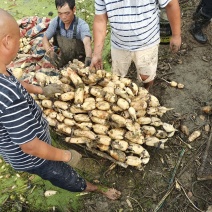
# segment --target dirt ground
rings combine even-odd
[[[181,1],[182,19],[182,46],[181,51],[177,54],[170,53],[168,45],[161,45],[159,52],[159,61],[157,77],[153,87],[150,92],[160,100],[161,105],[175,109],[169,112],[161,119],[173,124],[178,130],[183,123],[189,128],[190,133],[197,129],[202,132],[200,137],[188,145],[188,136],[185,136],[180,130],[169,141],[165,150],[147,147],[151,157],[150,161],[146,166],[142,172],[129,167],[127,169],[117,166],[114,167],[112,163],[105,159],[84,152],[84,156],[85,166],[79,170],[93,182],[110,186],[120,190],[122,194],[121,198],[116,201],[111,201],[98,194],[86,195],[82,196],[82,211],[87,212],[91,212],[95,211],[99,212],[156,211],[189,211],[206,211],[212,203],[212,180],[198,181],[197,177],[202,161],[202,157],[209,138],[210,132],[205,131],[205,125],[211,125],[211,116],[206,115],[201,111],[201,107],[207,105],[212,105],[212,44],[212,23],[205,31],[210,41],[204,45],[199,44],[193,39],[188,30],[192,22],[192,14],[197,4],[197,1]],[[185,84],[185,89],[174,88],[160,78],[171,80]]]

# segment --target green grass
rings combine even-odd
[[[49,181],[44,180],[38,176],[29,174],[25,172],[17,172],[8,164],[6,164],[0,157],[0,211],[10,212],[13,211],[21,211],[23,207],[28,211],[41,211],[43,212],[48,211],[52,211],[54,207],[58,211],[80,211],[81,206],[79,193],[73,193],[57,187],[52,185]],[[52,132],[51,131],[53,145],[59,148],[66,149],[68,148],[67,144],[62,142],[60,136]],[[49,190],[58,191],[54,196],[45,197],[44,193]]]
[[[17,20],[27,16],[51,17],[47,14],[52,11],[56,16],[56,9],[55,11],[54,1],[50,0],[15,0],[11,1],[7,0],[4,1],[2,0],[1,7],[11,13]]]
[[[0,211],[12,211],[13,209],[18,212],[18,208],[23,207],[27,208],[27,211],[48,211],[54,208],[58,211],[66,211],[71,209],[73,211],[80,211],[80,198],[77,193],[72,193],[54,186],[49,182],[44,180],[37,176],[29,174],[25,172],[17,172],[13,170],[11,166],[7,164],[2,160],[0,162]],[[45,197],[44,193],[49,190],[58,191],[54,196]]]

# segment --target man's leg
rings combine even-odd
[[[152,86],[154,81],[155,75],[156,77],[156,72],[158,60],[158,45],[156,45],[147,49],[141,50],[134,52],[134,61],[137,69],[137,73],[139,78],[143,83],[145,88],[148,90],[149,90],[150,86]]]
[[[154,80],[151,81],[146,83],[144,83],[144,89],[145,88],[148,92],[150,88],[153,84],[154,82]],[[146,81],[144,80],[147,80],[149,76],[143,75],[143,78],[144,82]]]
[[[202,29],[207,26],[210,22],[210,20],[212,16],[212,5],[211,0],[202,0],[198,6],[196,11],[193,16],[194,23],[191,27],[190,32],[193,36],[198,42],[203,44],[207,42],[207,36],[203,33]]]
[[[131,56],[131,52],[129,51],[117,49],[113,47],[111,47],[112,66],[112,73],[113,73],[119,76],[124,77],[127,75],[129,68],[131,64],[132,59]]]
[[[195,20],[198,15],[198,14],[200,10],[203,6],[204,5],[203,0],[200,0],[200,1],[197,7],[196,6],[196,10],[193,14],[193,20]]]
[[[204,0],[202,1],[203,3],[202,10],[203,14],[207,15],[208,17],[212,18],[212,4],[211,0]]]
[[[102,186],[97,186],[92,184],[81,177],[72,167],[65,163],[58,161],[46,161],[44,164],[37,168],[32,170],[27,171],[32,174],[35,174],[41,177],[42,179],[50,181],[52,184],[60,188],[73,192],[81,192],[85,191],[90,192],[96,192],[100,193],[104,195],[108,198],[112,200],[118,199],[120,197],[121,193],[115,189],[109,188]]]
[[[108,198],[112,200],[116,200],[117,199],[121,196],[121,192],[113,188],[110,188],[103,186],[91,184],[91,183],[86,181],[86,183],[87,187],[86,187],[85,191],[92,192],[96,192],[101,193],[107,197]]]

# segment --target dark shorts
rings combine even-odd
[[[34,169],[28,170],[26,171],[31,174],[35,174],[41,177],[42,179],[50,181],[52,184],[63,189],[73,192],[80,192],[85,190],[86,188],[86,181],[81,177],[78,174],[72,167],[67,164],[63,162],[53,161],[46,161],[39,167]]]
[[[211,0],[202,0],[201,3],[202,11],[203,13],[211,18],[212,18],[212,4]]]

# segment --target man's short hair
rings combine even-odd
[[[55,4],[56,8],[61,7],[62,7],[66,4],[68,4],[70,9],[71,9],[72,11],[75,6],[75,0],[55,0]]]

